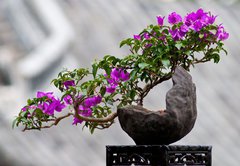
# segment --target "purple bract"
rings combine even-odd
[[[140,41],[141,40],[141,36],[139,35],[133,35],[133,36],[135,40],[139,40]]]
[[[178,14],[175,12],[171,13],[168,17],[168,22],[171,24],[176,24],[180,22],[182,22],[182,17]]]
[[[69,89],[70,86],[75,86],[75,84],[74,80],[70,80],[66,81],[62,84],[64,85],[66,89]]]
[[[164,21],[164,18],[166,17],[158,16],[157,17],[157,21],[159,26],[162,26]]]

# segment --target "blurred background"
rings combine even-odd
[[[240,112],[239,108],[240,98],[240,77],[239,73],[240,59],[240,35],[239,31],[240,21],[240,1],[235,0],[112,0],[5,0],[0,0],[0,166],[7,166],[105,166],[105,145],[134,145],[133,141],[121,130],[118,120],[109,130],[97,131],[92,136],[87,129],[83,131],[81,126],[71,126],[72,118],[64,120],[56,127],[40,131],[21,132],[20,127],[12,130],[11,123],[28,98],[33,97],[37,90],[48,91],[57,91],[49,82],[64,68],[72,69],[79,67],[89,67],[94,59],[99,59],[108,53],[120,57],[128,54],[126,48],[120,49],[118,44],[121,40],[139,32],[149,24],[156,23],[156,15],[166,15],[175,10],[178,14],[184,15],[201,7],[206,11],[211,11],[214,15],[218,15],[217,22],[222,23],[230,34],[230,38],[224,43],[228,52],[228,56],[222,55],[221,60],[218,65],[211,62],[197,66],[190,71],[197,88],[197,97],[198,117],[195,127],[191,133],[175,144],[183,145],[187,144],[194,145],[213,145],[213,166],[238,166],[240,162],[239,156],[240,152]],[[154,110],[165,107],[165,92],[172,87],[171,80],[157,87],[145,101],[145,106]]]

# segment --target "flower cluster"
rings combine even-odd
[[[192,12],[183,17],[175,12],[172,12],[172,13],[168,15],[168,22],[173,27],[169,28],[169,32],[174,40],[177,41],[185,38],[187,33],[192,30],[192,31],[197,32],[201,31],[203,28],[214,24],[217,16],[215,16],[210,13],[204,12],[204,10],[200,8],[196,12]],[[227,33],[222,25],[219,25],[217,31],[214,35],[220,40],[225,40],[229,37],[229,33]],[[164,24],[164,18],[166,17],[158,16],[157,17],[157,22],[159,26],[163,26]],[[142,40],[140,35],[134,35],[134,39],[138,40]],[[146,38],[145,36],[147,35],[144,35],[145,40],[150,38]]]
[[[86,117],[91,117],[92,115],[92,108],[99,104],[100,102],[101,104],[102,98],[100,95],[94,95],[96,96],[88,97],[81,102],[81,103],[78,107],[78,113]],[[73,123],[71,123],[77,125],[79,122],[80,124],[84,121],[79,119],[75,117],[74,116]]]
[[[110,84],[106,87],[106,91],[109,93],[114,93],[117,87],[121,81],[125,82],[125,81],[129,80],[130,76],[130,74],[125,70],[117,68],[113,68],[110,75],[110,78],[107,78],[108,84]],[[107,76],[106,74],[105,76]]]
[[[38,91],[37,94],[37,99],[41,99],[34,105],[26,106],[23,108],[22,107],[22,111],[31,110],[38,109],[42,110],[43,113],[48,115],[52,116],[54,115],[54,111],[60,112],[66,107],[65,103],[60,101],[58,98],[54,97],[53,92],[44,92]]]
[[[48,93],[41,92],[37,92],[37,98],[45,98],[46,96],[46,101],[38,105],[38,108],[42,110],[45,114],[52,115],[54,115],[54,111],[60,112],[64,109],[66,105],[58,99],[54,97],[53,92],[46,92]]]
[[[102,99],[103,98],[99,95],[97,95],[89,97],[84,98],[82,95],[78,95],[75,100],[80,101],[80,103],[78,105],[78,114],[82,115],[86,117],[91,117],[92,115],[92,108],[96,106],[97,104],[101,103]],[[63,83],[63,84],[67,91],[70,87],[75,87],[76,85],[74,80],[68,80],[64,82]],[[72,105],[73,103],[73,97],[70,95],[66,95],[63,99],[67,105]],[[82,121],[82,120],[79,119],[75,117],[74,116],[72,125],[77,125],[79,122],[81,125]]]
[[[26,106],[22,108],[22,112],[31,111],[30,110],[34,113],[37,109],[41,111],[45,114],[49,116],[54,116],[55,111],[60,112],[67,106],[71,106],[74,102],[73,96],[69,95],[64,96],[63,98],[64,102],[54,96],[52,92],[44,92],[38,91],[35,100],[28,106]],[[92,116],[92,108],[94,107],[102,101],[102,97],[99,95],[97,95],[89,97],[85,97],[85,99],[82,95],[78,95],[75,100],[81,101],[78,105],[78,113],[86,117],[88,117]],[[68,80],[64,82],[63,83],[63,84],[67,91],[70,87],[75,87],[76,85],[74,81],[75,80]],[[77,125],[77,123],[82,123],[82,120],[78,119],[74,116],[72,125],[73,124]],[[32,118],[32,115],[28,112],[27,118]]]

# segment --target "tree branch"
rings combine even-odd
[[[78,112],[79,112],[78,108],[78,104],[76,104],[78,103],[74,104],[74,117],[79,118],[77,119],[85,121],[90,122],[105,123],[113,121],[117,116],[117,112],[114,112],[110,114],[106,117],[102,118],[86,117],[79,114]]]
[[[170,72],[170,73],[164,76],[159,79],[156,79],[158,80],[152,82],[152,83],[145,85],[145,87],[144,87],[142,92],[139,96],[138,98],[138,102],[137,104],[142,106],[143,105],[143,101],[144,97],[146,97],[148,93],[149,93],[152,88],[161,83],[164,81],[169,80],[171,78],[172,74],[172,72]]]
[[[55,119],[49,119],[49,121],[45,121],[45,122],[54,121],[52,124],[44,126],[34,127],[28,128],[26,124],[25,128],[21,131],[25,132],[23,131],[30,130],[40,130],[44,128],[49,128],[53,126],[58,124],[61,120],[66,118],[72,115],[73,115],[73,113],[69,113],[65,115],[57,118]]]

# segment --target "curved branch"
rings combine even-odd
[[[66,118],[74,114],[71,113],[69,113],[65,115],[57,118],[55,119],[51,119],[48,121],[54,121],[52,124],[44,126],[34,127],[28,128],[26,124],[25,128],[21,131],[25,132],[23,131],[30,130],[35,130],[33,129],[38,130],[40,130],[44,128],[49,128],[53,126],[58,124],[61,120]],[[47,120],[46,122],[48,122]]]
[[[83,116],[79,114],[78,113],[79,109],[78,111],[78,106],[77,103],[74,107],[74,116],[80,120],[87,121],[87,122],[91,122],[104,123],[113,121],[118,115],[117,116],[117,112],[114,112],[110,114],[106,117],[100,118],[89,117]]]
[[[172,75],[172,71],[171,73],[164,76],[159,79],[158,79],[152,83],[151,84],[147,84],[143,89],[143,90],[139,96],[138,101],[138,105],[141,105],[142,107],[143,103],[143,99],[145,98],[152,88],[161,83],[165,81],[170,79]]]

